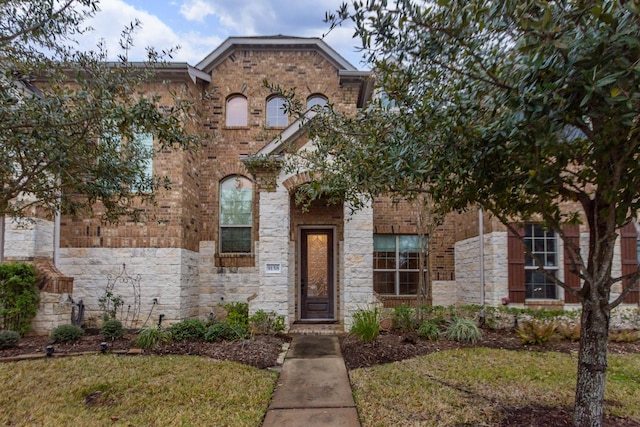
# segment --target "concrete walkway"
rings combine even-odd
[[[341,353],[338,340],[336,336],[302,335],[294,337],[289,351],[285,359],[275,393],[266,415],[263,427],[328,427],[360,427],[360,424],[345,366]]]

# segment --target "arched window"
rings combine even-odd
[[[288,117],[284,109],[285,103],[285,98],[276,96],[268,99],[267,102],[267,118],[266,123],[268,127],[284,127],[288,125]]]
[[[232,127],[237,126],[247,126],[248,117],[247,100],[244,96],[240,95],[235,95],[228,98],[226,104],[226,126]]]
[[[220,185],[220,249],[221,253],[250,253],[252,245],[252,199],[253,189],[252,182],[247,178],[240,176],[230,176],[222,181]]]
[[[315,95],[311,95],[307,100],[307,110],[311,109],[312,108],[317,105],[321,107],[325,107],[326,106],[328,102],[327,98],[322,95],[317,94]]]

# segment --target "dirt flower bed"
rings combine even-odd
[[[180,354],[197,355],[222,360],[233,361],[263,369],[275,365],[284,343],[291,339],[286,336],[279,336],[261,335],[250,339],[235,341],[224,341],[215,343],[190,341],[176,341],[152,350],[145,350],[144,354],[166,355],[171,354]],[[53,357],[87,352],[94,353],[101,352],[101,342],[107,342],[107,352],[125,352],[134,348],[135,333],[127,332],[123,338],[112,340],[106,340],[96,331],[86,331],[88,332],[77,341],[58,343],[52,343],[50,337],[23,337],[15,348],[0,350],[0,358],[4,358],[31,355],[45,355],[47,345],[52,345],[54,349]]]

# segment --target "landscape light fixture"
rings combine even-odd
[[[105,353],[107,349],[107,342],[101,342],[100,347],[101,353]]]
[[[51,357],[53,355],[54,351],[54,346],[52,345],[48,345],[46,348],[46,355],[47,357]]]

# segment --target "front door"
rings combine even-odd
[[[300,296],[301,320],[311,320],[334,319],[334,245],[333,241],[334,233],[333,229],[301,229],[300,260]]]

